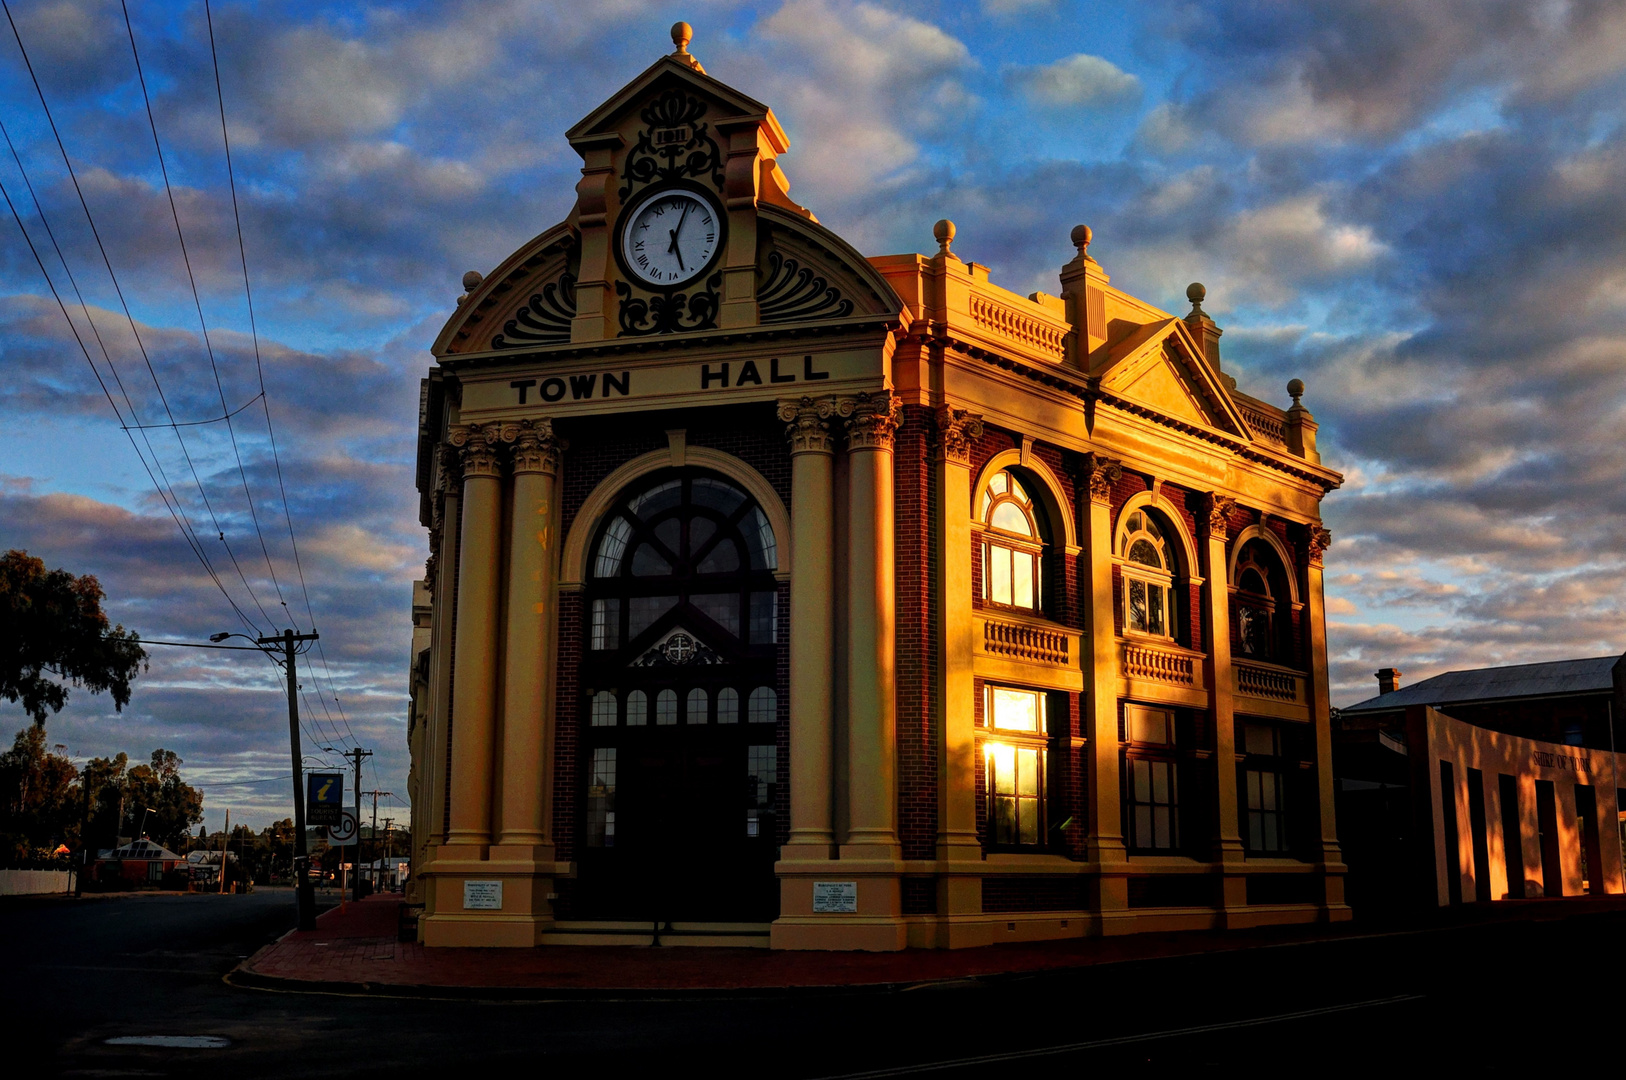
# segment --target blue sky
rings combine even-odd
[[[219,4],[212,11],[259,341],[255,364],[202,4],[131,4],[133,28],[215,359],[205,349],[118,3],[7,0],[174,418],[197,421],[249,402],[229,435],[214,423],[175,434],[152,430],[150,455],[250,625],[309,625],[257,392],[263,371],[304,578],[327,658],[305,681],[307,728],[319,744],[377,749],[365,786],[404,791],[409,591],[427,553],[412,480],[418,380],[466,269],[486,270],[569,211],[578,162],[562,131],[669,48],[668,26],[686,18],[707,71],[772,106],[789,133],[791,194],[867,254],[928,250],[937,218],[956,220],[956,249],[1012,289],[1054,291],[1074,223],[1095,228],[1093,251],[1119,287],[1179,312],[1187,282],[1204,281],[1229,370],[1248,393],[1285,405],[1288,378],[1305,380],[1325,459],[1349,479],[1324,505],[1336,541],[1326,560],[1335,704],[1369,697],[1377,667],[1398,666],[1410,681],[1453,668],[1616,653],[1626,646],[1620,585],[1626,506],[1626,11],[1620,3],[1355,0],[1108,4],[1008,0],[956,3],[582,3]],[[188,547],[93,377],[14,222],[0,221],[0,541],[103,580],[115,617],[149,637],[189,638],[244,626]],[[205,788],[211,828],[227,806],[255,825],[286,814],[286,783],[239,783],[286,775],[285,713],[274,669],[249,654],[158,651],[127,712],[81,693],[49,729],[76,756],[171,747]],[[0,154],[0,176],[45,260],[121,405],[150,425],[166,418],[8,28],[0,25],[0,113],[91,312],[86,323],[10,154]],[[267,539],[262,553],[244,486]]]

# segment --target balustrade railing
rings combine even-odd
[[[1300,689],[1303,677],[1299,674],[1234,659],[1233,666],[1236,676],[1236,688],[1238,693],[1283,702],[1298,702],[1301,698]]]
[[[1070,658],[1068,636],[1064,633],[1018,623],[989,619],[984,624],[984,652],[1030,661],[1066,664]]]
[[[1195,657],[1168,649],[1126,642],[1122,647],[1122,673],[1128,677],[1166,682],[1178,686],[1197,687],[1199,670],[1198,662]]]

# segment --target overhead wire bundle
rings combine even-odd
[[[234,420],[258,401],[260,405],[293,562],[308,623],[314,633],[316,621],[299,551],[263,368],[210,4],[205,0],[206,28],[258,388],[254,395],[234,408],[229,402],[184,233],[127,3],[121,0],[121,8],[148,125],[221,414],[198,420],[178,420],[110,257],[74,165],[7,0],[0,0],[3,11],[109,280],[163,414],[163,422],[146,422],[94,318],[11,135],[0,120],[2,136],[101,361],[99,365],[10,193],[0,180],[0,193],[94,377],[157,494],[186,543],[245,630],[257,637],[275,632],[277,620],[267,611],[237,556],[183,431],[224,423],[247,511],[278,604],[297,631],[298,622],[285,598],[255,502]],[[305,703],[304,713],[321,734],[319,739],[301,719],[301,728],[314,749],[333,744],[346,751],[359,745],[337,694],[331,669],[319,639],[315,643],[322,674],[309,667],[320,715],[310,709],[301,684],[296,689]],[[208,523],[207,531],[197,522],[160,456],[152,432],[171,432]],[[210,554],[217,542],[248,598],[247,608],[235,598]]]

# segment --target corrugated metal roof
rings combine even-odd
[[[1622,659],[1616,655],[1597,658],[1560,661],[1448,672],[1366,700],[1342,710],[1342,714],[1393,710],[1416,704],[1433,705],[1458,702],[1558,695],[1606,691],[1613,687],[1611,670]]]

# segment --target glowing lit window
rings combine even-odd
[[[708,704],[707,694],[703,689],[695,688],[689,692],[686,700],[685,717],[687,724],[703,724],[707,722]]]
[[[739,722],[739,696],[737,691],[732,688],[725,688],[719,691],[717,702],[717,723],[722,724],[735,724]]]
[[[593,696],[590,722],[593,727],[615,726],[616,722],[617,705],[615,695],[608,691],[600,691]]]
[[[1045,841],[1046,699],[1042,693],[1017,688],[986,686],[984,698],[985,715],[990,737],[983,747],[987,803],[987,835],[990,843],[997,846],[1042,846]]]
[[[1015,475],[1006,469],[991,476],[984,491],[982,511],[983,531],[983,598],[995,604],[1036,611],[1043,608],[1043,571],[1045,540],[1040,524],[1040,511]]]

